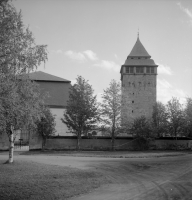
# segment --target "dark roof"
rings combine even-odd
[[[153,59],[132,59],[128,58],[125,62],[126,63],[123,65],[129,66],[143,66],[141,65],[146,66],[157,66],[154,61]]]
[[[41,71],[37,71],[35,72],[29,73],[29,78],[32,80],[38,81],[42,81],[57,82],[66,82],[70,83],[71,81],[55,76]]]
[[[49,105],[51,107],[65,107],[67,105],[67,101],[69,96],[69,89],[71,85],[69,82],[49,81],[36,81],[36,82],[39,86],[42,93],[48,93],[48,97],[45,100],[46,105]]]
[[[149,58],[151,57],[146,50],[142,44],[139,39],[139,37],[138,37],[136,42],[133,48],[128,56],[129,57],[145,57]]]

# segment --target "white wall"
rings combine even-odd
[[[50,108],[51,111],[54,116],[55,114],[55,119],[56,125],[55,127],[56,131],[55,135],[64,136],[70,136],[74,134],[70,133],[69,133],[67,126],[61,121],[61,118],[63,118],[63,115],[65,111],[65,109],[63,108]]]

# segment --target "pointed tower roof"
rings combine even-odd
[[[139,37],[139,33],[137,39],[137,40],[133,48],[128,56],[129,57],[140,57],[151,58],[151,57],[146,50],[143,45],[140,41]]]

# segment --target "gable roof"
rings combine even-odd
[[[142,57],[151,58],[151,57],[146,50],[141,42],[140,43],[139,37],[138,37],[136,42],[133,48],[128,56],[129,57]]]
[[[29,73],[29,77],[31,80],[38,81],[42,81],[57,82],[65,82],[70,83],[71,81],[55,76],[41,71],[37,71],[35,72]]]

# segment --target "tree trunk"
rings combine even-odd
[[[81,136],[78,132],[77,141],[77,149],[79,152],[80,148],[80,142]]]
[[[8,163],[13,163],[13,159],[14,145],[14,140],[13,129],[11,126],[11,132],[9,136],[9,143],[10,141],[9,150],[9,156]]]
[[[115,141],[114,134],[114,130],[112,130],[112,151],[116,150],[115,149],[115,144],[114,146]]]
[[[46,139],[47,138],[43,138],[42,143],[42,150],[44,150],[45,149]]]

